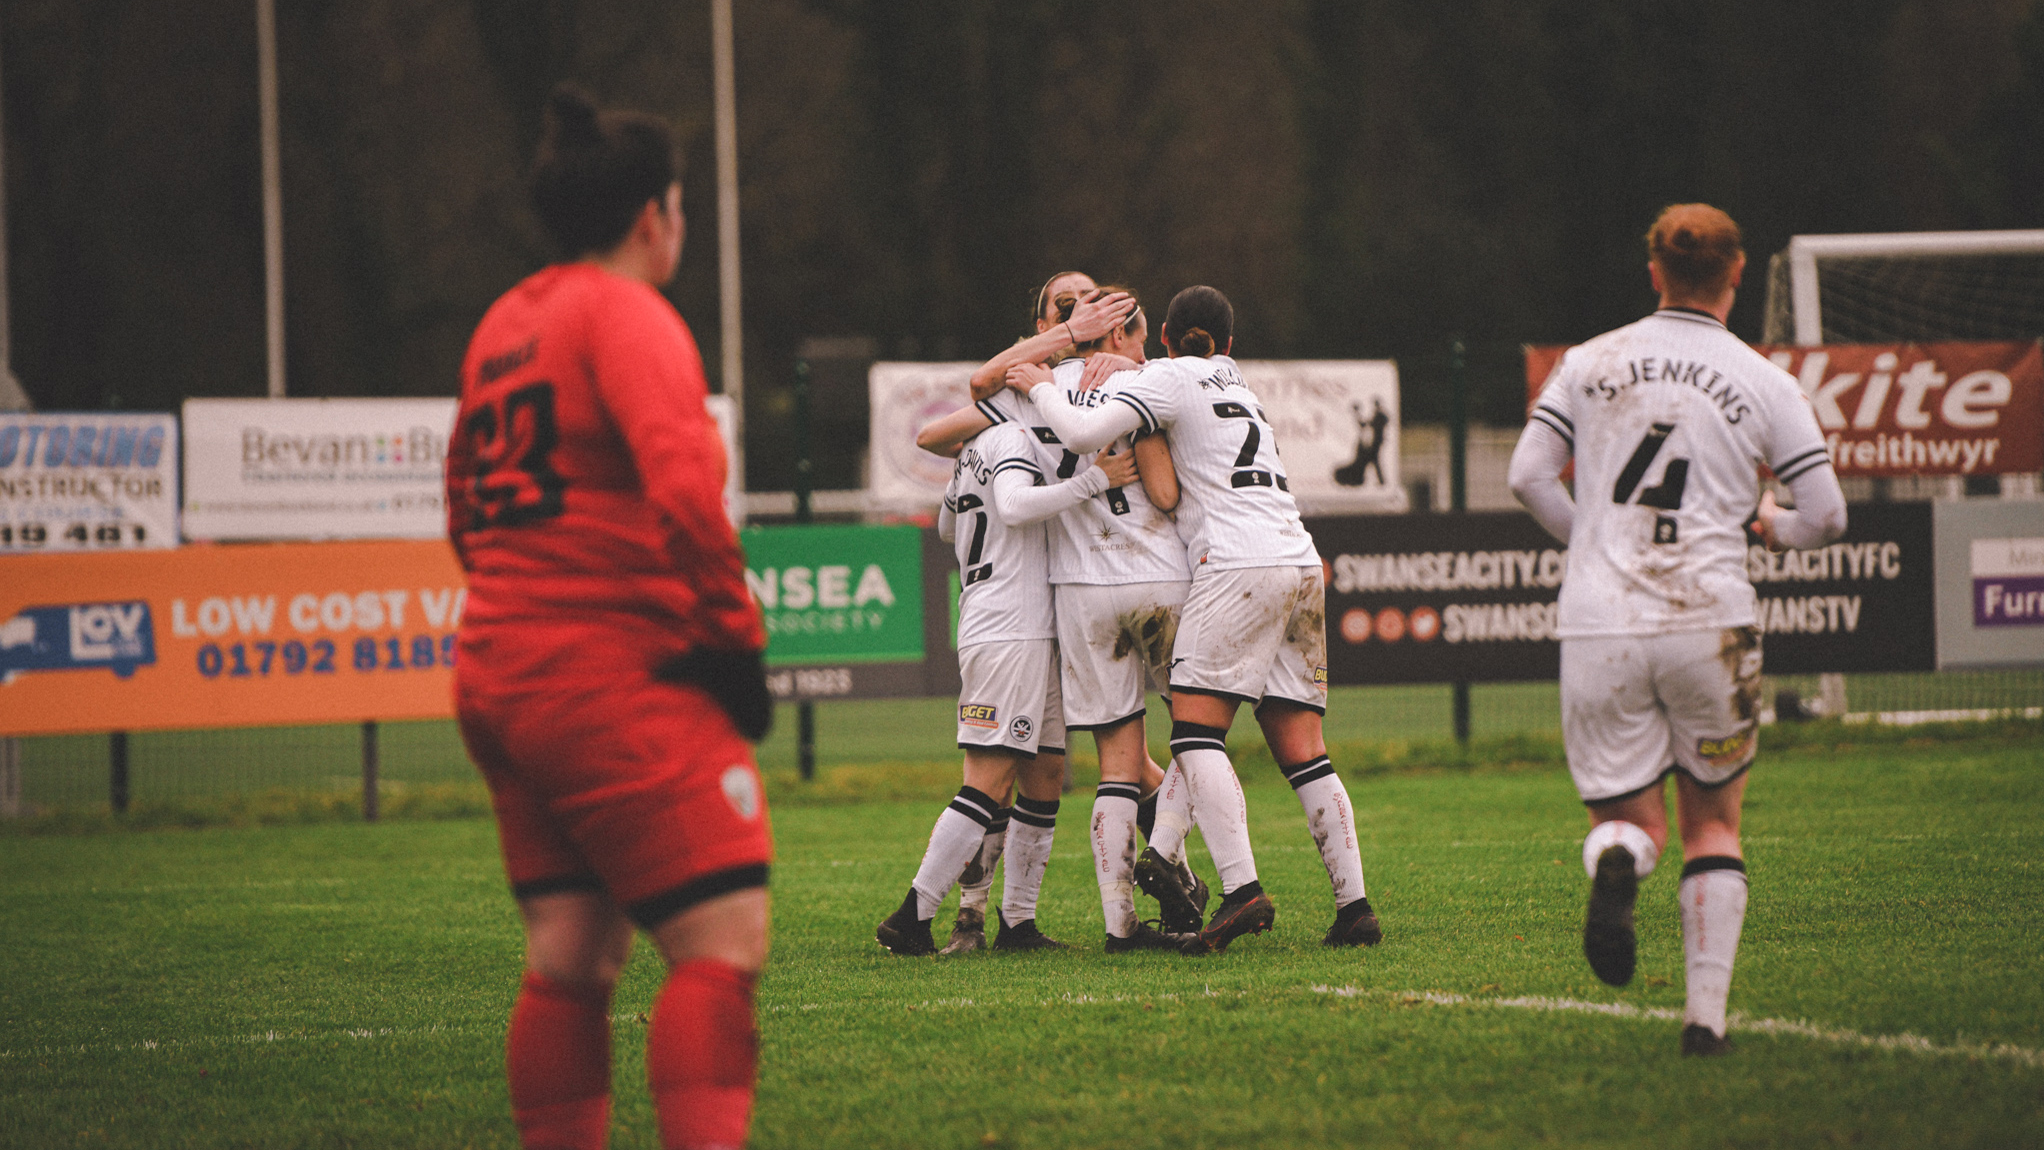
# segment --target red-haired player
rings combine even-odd
[[[761,671],[762,621],[744,583],[742,555],[721,501],[726,467],[693,337],[658,289],[675,274],[684,232],[671,131],[658,117],[599,109],[568,88],[554,93],[531,187],[540,218],[570,258],[524,280],[490,307],[463,361],[461,405],[447,471],[450,534],[470,580],[455,679],[462,736],[492,790],[508,877],[526,927],[526,974],[509,1026],[507,1066],[514,1116],[526,1147],[601,1148],[608,1132],[611,993],[638,927],[650,936],[670,968],[648,1027],[647,1070],[665,1147],[737,1146],[745,1141],[755,1076],[754,984],[766,952],[769,827],[748,739],[762,736],[772,711]]]

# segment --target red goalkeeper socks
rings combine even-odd
[[[742,1147],[746,1138],[754,1090],[757,1044],[754,1022],[754,988],[756,976],[716,960],[696,959],[674,967],[655,1004],[648,1035],[648,1073],[664,1146],[669,1150],[704,1150]]]
[[[601,1150],[606,1141],[609,1109],[610,1063],[609,987],[570,985],[528,970],[512,1014],[507,1048],[507,1067],[513,1112],[523,1146],[529,1150]]]

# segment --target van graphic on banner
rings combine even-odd
[[[23,672],[87,669],[108,669],[121,679],[131,678],[137,668],[156,662],[151,614],[147,601],[28,607],[0,624],[0,684],[10,683]]]

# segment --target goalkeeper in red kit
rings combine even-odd
[[[677,268],[684,231],[671,130],[660,118],[599,108],[568,88],[554,93],[532,178],[533,205],[569,260],[538,271],[499,299],[480,322],[463,363],[460,407],[446,472],[451,536],[469,580],[456,669],[457,710],[464,741],[491,788],[506,869],[526,929],[527,967],[509,1027],[507,1067],[513,1112],[525,1147],[603,1147],[609,1117],[611,995],[637,929],[649,935],[670,971],[651,1011],[646,1062],[664,1147],[736,1147],[745,1141],[755,1080],[754,984],[766,953],[771,845],[762,791],[748,742],[762,737],[772,714],[762,669],[763,623],[744,583],[742,554],[722,503],[726,458],[705,401],[702,361],[687,326],[658,290]]]

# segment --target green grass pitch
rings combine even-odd
[[[1766,753],[1751,786],[1745,827],[1754,890],[1733,988],[1735,1054],[1707,1063],[1677,1057],[1682,978],[1673,857],[1642,888],[1640,975],[1623,991],[1598,984],[1579,955],[1582,813],[1559,768],[1357,771],[1351,781],[1367,874],[1388,938],[1372,952],[1327,952],[1317,944],[1330,916],[1325,879],[1295,802],[1264,757],[1241,755],[1263,879],[1279,905],[1277,929],[1209,960],[1101,954],[1101,916],[1083,839],[1090,796],[1069,796],[1043,902],[1045,930],[1083,948],[1070,954],[899,960],[874,945],[871,928],[900,898],[945,795],[948,764],[833,769],[811,798],[787,797],[776,809],[774,958],[760,991],[761,1077],[753,1144],[764,1147],[1881,1146],[2044,1145],[2043,740],[2033,723],[1967,740],[1820,740]],[[503,1028],[518,976],[519,939],[486,819],[0,838],[0,1147],[514,1147],[500,1065]],[[615,1147],[656,1146],[639,1050],[659,964],[642,947],[618,992]]]

